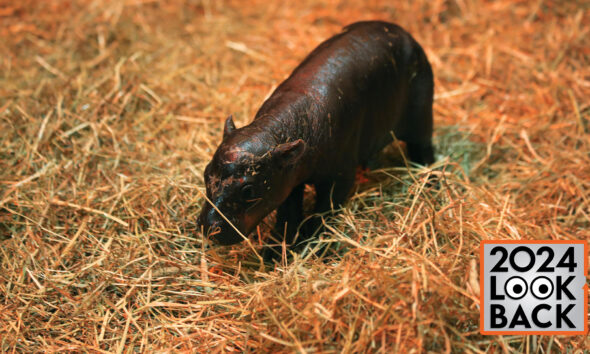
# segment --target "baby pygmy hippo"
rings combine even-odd
[[[293,241],[299,225],[303,220],[303,193],[305,184],[313,185],[316,192],[315,213],[322,213],[345,202],[354,184],[357,167],[364,166],[392,140],[392,132],[398,139],[406,142],[408,158],[420,165],[433,163],[432,131],[433,75],[431,67],[422,48],[406,31],[394,24],[378,21],[352,23],[313,50],[263,104],[250,124],[237,130],[231,116],[226,120],[221,143],[204,172],[208,200],[204,205],[198,221],[210,238],[224,245],[230,245],[244,240],[236,229],[246,236],[272,211],[277,209],[275,232],[283,237],[289,246]]]

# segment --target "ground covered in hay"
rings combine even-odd
[[[589,239],[590,233],[590,6],[585,1],[484,1],[472,0],[392,2],[378,1],[136,1],[20,1],[0,1],[0,351],[80,350],[117,352],[138,350],[355,352],[366,351],[524,351],[541,353],[590,348],[590,340],[584,336],[483,336],[479,334],[479,243],[485,239]],[[264,99],[310,50],[346,24],[363,19],[383,19],[398,23],[410,31],[426,50],[436,75],[435,138],[441,188],[429,189],[425,183],[429,168],[395,167],[373,171],[337,217],[328,219],[320,243],[331,243],[336,253],[328,260],[318,259],[308,250],[272,270],[263,270],[255,253],[269,228],[264,224],[252,239],[254,247],[206,247],[194,222],[203,202],[203,170],[220,140],[222,121],[232,112],[239,127],[249,122]]]

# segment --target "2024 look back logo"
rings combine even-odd
[[[586,334],[588,330],[588,309],[586,277],[587,273],[587,241],[499,241],[485,240],[480,247],[480,279],[481,285],[480,328],[481,334]]]

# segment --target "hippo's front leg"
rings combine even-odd
[[[300,184],[293,189],[287,199],[281,204],[277,210],[276,218],[276,222],[272,236],[272,246],[265,247],[263,254],[264,260],[268,262],[276,259],[280,259],[282,252],[282,241],[284,240],[287,247],[291,246],[294,241],[299,224],[303,221],[303,204],[304,184]]]
[[[341,174],[334,179],[325,181],[321,183],[315,184],[316,196],[316,201],[314,211],[314,215],[302,226],[305,230],[304,237],[308,238],[314,235],[322,225],[322,214],[340,208],[346,201],[354,185],[356,170],[352,170]]]

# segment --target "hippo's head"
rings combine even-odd
[[[244,239],[236,230],[246,237],[266,215],[278,207],[287,197],[294,186],[295,178],[293,167],[305,151],[305,143],[301,140],[277,144],[271,139],[263,139],[269,134],[258,134],[255,128],[247,127],[236,129],[231,116],[225,122],[223,140],[204,172],[204,176],[208,201],[204,203],[198,222],[203,228],[204,234],[221,244],[228,245],[240,242]]]

